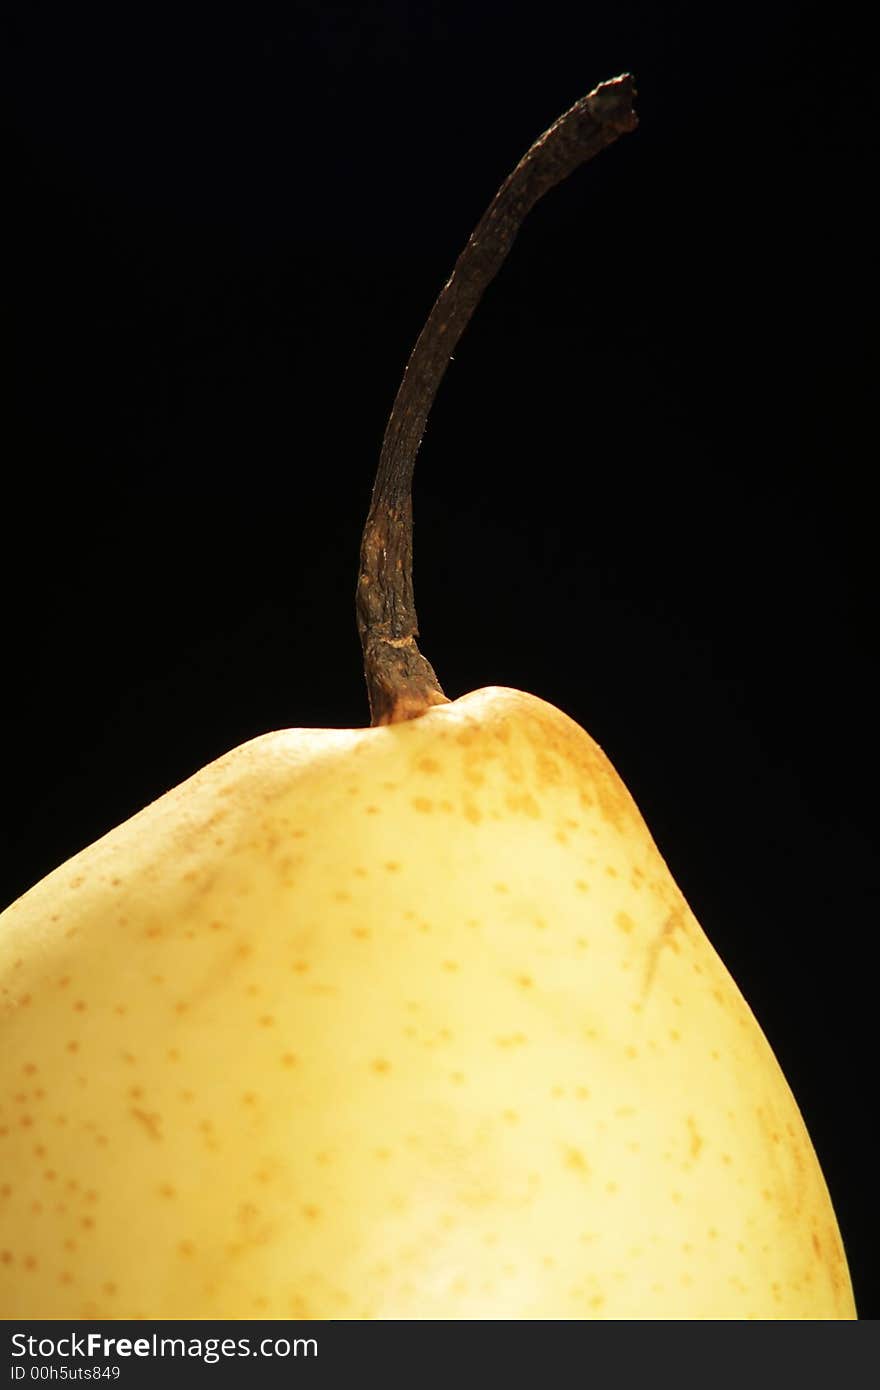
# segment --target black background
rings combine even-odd
[[[533,139],[582,93],[621,70],[635,72],[641,126],[537,206],[456,352],[434,410],[416,472],[416,581],[423,645],[450,696],[495,682],[531,690],[563,708],[601,741],[630,787],[687,898],[760,1019],[800,1102],[834,1197],[863,1317],[880,1315],[876,1249],[875,1051],[877,891],[874,712],[868,653],[876,627],[875,527],[865,477],[876,469],[874,223],[867,208],[877,168],[869,44],[853,7],[799,4],[506,3],[500,1],[313,3],[165,16],[152,6],[7,6],[4,78],[12,137],[4,178],[13,249],[4,262],[13,336],[12,401],[3,418],[4,904],[73,853],[232,745],[275,727],[367,722],[353,607],[358,542],[385,420],[408,352],[437,291],[494,190]]]

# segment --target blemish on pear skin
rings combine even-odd
[[[391,1064],[386,1058],[377,1058],[372,1061],[371,1066],[372,1071],[378,1075],[387,1075],[391,1070]]]
[[[480,824],[483,818],[482,813],[474,803],[466,800],[463,804],[463,814],[468,822],[475,825]]]
[[[432,814],[434,802],[429,798],[420,796],[412,799],[412,805],[415,811],[422,814]]]
[[[567,1146],[564,1153],[564,1166],[568,1169],[576,1173],[580,1176],[586,1178],[590,1176],[591,1170],[589,1165],[581,1150],[573,1146]]]
[[[615,916],[614,921],[619,930],[627,934],[631,933],[634,929],[635,924],[632,918],[624,911],[619,911]]]
[[[682,925],[682,919],[679,911],[673,911],[666,918],[659,932],[655,935],[648,948],[648,955],[642,992],[642,1004],[646,1002],[654,982],[659,962],[660,953],[664,946],[674,947],[676,943],[672,939],[677,928]],[[680,1004],[680,1000],[676,999],[672,1002]]]
[[[418,760],[416,764],[418,770],[428,774],[432,774],[441,771],[441,765],[436,759],[426,756]]]
[[[538,784],[544,786],[553,786],[558,785],[562,777],[559,765],[555,760],[545,753],[538,751],[535,757],[535,770]]]
[[[687,1125],[689,1133],[689,1150],[692,1158],[697,1159],[703,1146],[703,1140],[697,1128],[695,1120],[693,1116],[687,1116]]]
[[[465,780],[473,787],[480,787],[484,785],[486,780],[485,774],[478,770],[476,765],[465,766],[464,773]]]
[[[158,1112],[149,1112],[139,1108],[131,1107],[130,1112],[131,1116],[142,1126],[152,1140],[158,1142],[162,1142],[161,1118]]]

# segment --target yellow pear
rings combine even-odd
[[[6,1317],[279,1318],[847,1318],[854,1311],[843,1251],[825,1184],[797,1108],[762,1032],[673,882],[633,801],[595,742],[566,716],[534,696],[498,688],[478,691],[407,722],[358,731],[298,730],[264,735],[226,755],[50,875],[0,918],[0,974],[4,988],[0,1080],[0,1307]]]
[[[8,1319],[175,1318],[466,1319],[853,1318],[856,1310],[829,1193],[795,1102],[757,1022],[683,899],[622,781],[591,737],[551,704],[512,689],[487,688],[448,702],[414,640],[409,482],[425,418],[448,356],[527,209],[543,190],[633,125],[630,78],[597,87],[534,145],[490,206],[433,309],[392,410],[362,548],[357,602],[374,727],[271,732],[228,753],[52,873],[0,916],[0,1315]]]

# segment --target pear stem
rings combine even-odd
[[[434,671],[415,644],[418,631],[412,580],[412,483],[415,461],[431,408],[448,363],[480,299],[504,261],[526,215],[543,194],[638,123],[631,104],[635,94],[632,76],[628,73],[601,84],[571,107],[533,144],[503,184],[471,236],[435,302],[410,356],[386,428],[370,507],[362,539],[356,605],[373,726],[401,722],[421,715],[432,706],[448,702]]]

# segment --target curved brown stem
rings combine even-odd
[[[362,539],[356,604],[373,725],[401,722],[424,713],[430,706],[447,702],[432,667],[420,653],[415,640],[418,632],[412,581],[412,476],[428,415],[451,356],[484,291],[499,270],[527,213],[545,192],[638,123],[632,105],[634,86],[630,74],[603,83],[575,104],[536,141],[503,184],[477,226],[438,297],[412,351],[386,427],[372,499]]]

